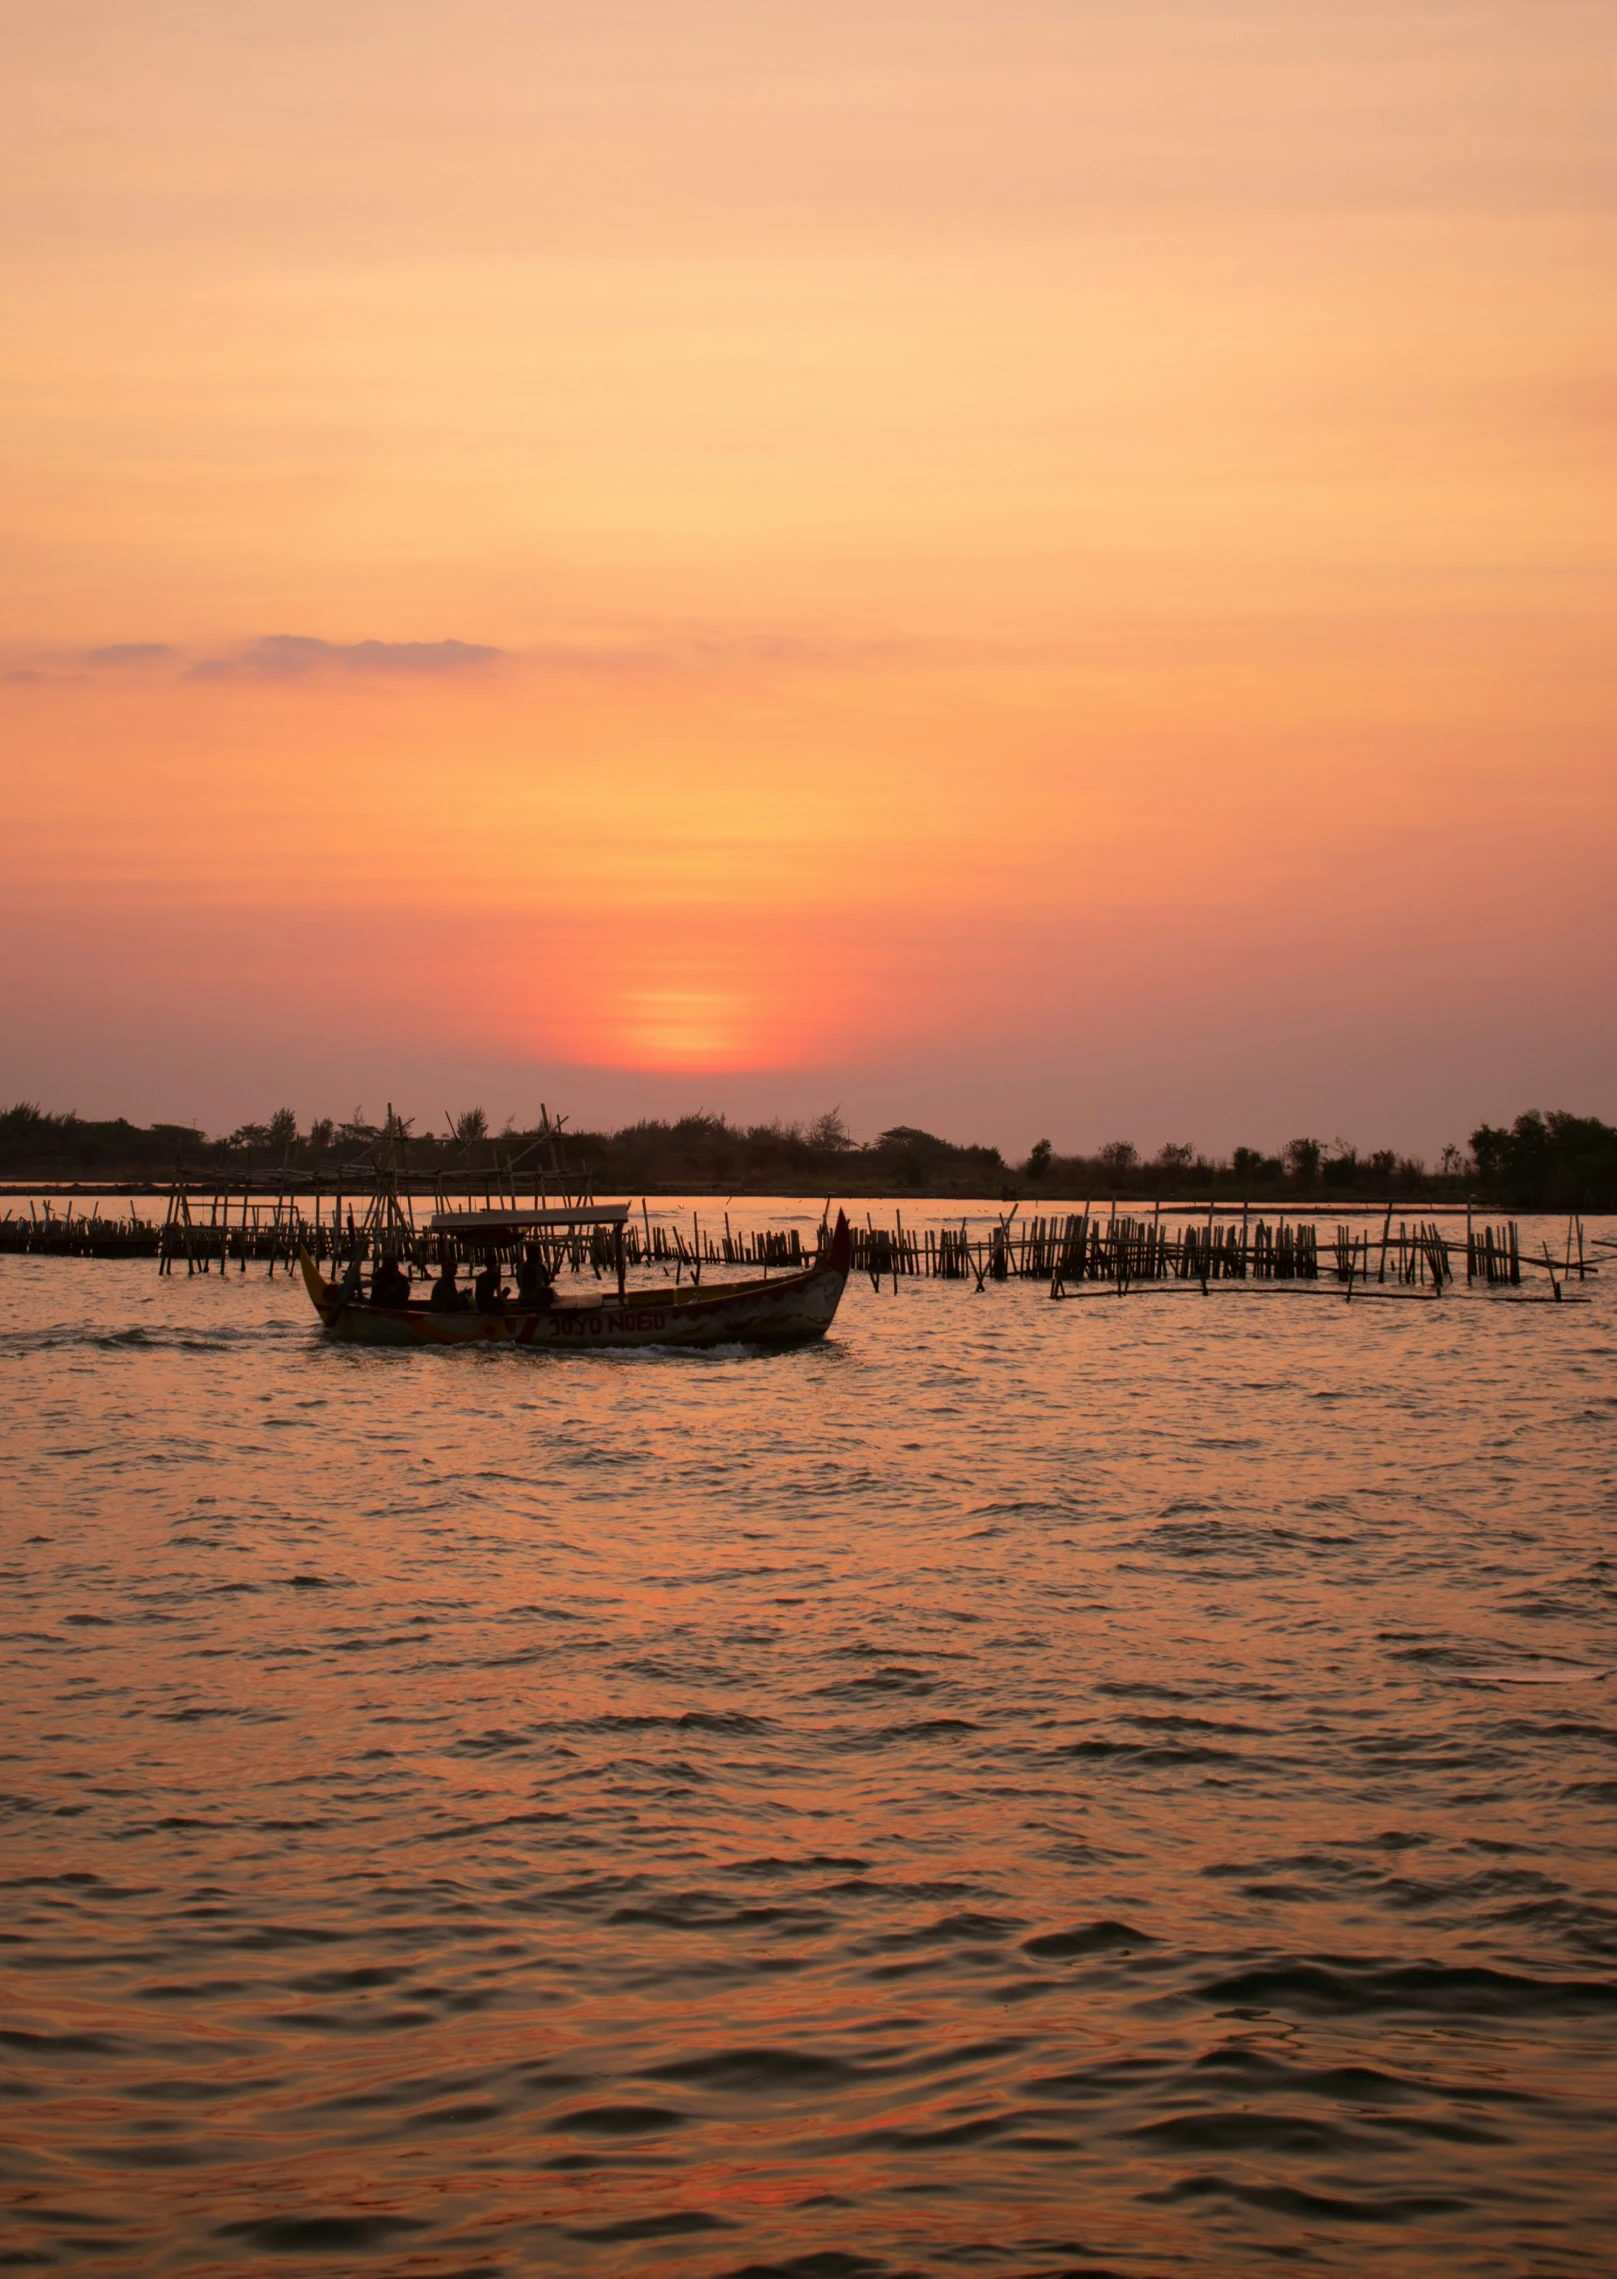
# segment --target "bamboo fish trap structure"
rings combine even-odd
[[[1003,1216],[984,1226],[867,1222],[853,1229],[852,1270],[879,1288],[912,1279],[954,1284],[974,1293],[1007,1282],[1041,1283],[1052,1299],[1168,1292],[1250,1291],[1438,1298],[1459,1286],[1485,1293],[1556,1298],[1599,1272],[1580,1218],[1569,1219],[1557,1256],[1545,1242],[1532,1250],[1515,1220],[1445,1227],[1435,1218],[1326,1223],[1309,1215],[1270,1218],[1205,1205],[1196,1213],[1156,1210],[1149,1218],[1089,1209],[1052,1216]],[[826,1217],[815,1227],[740,1227],[728,1212],[672,1214],[643,1202],[616,1225],[529,1226],[498,1231],[499,1197],[483,1211],[416,1213],[416,1198],[394,1195],[383,1209],[375,1197],[242,1194],[206,1197],[206,1216],[195,1195],[174,1199],[164,1226],[143,1231],[164,1273],[291,1268],[300,1248],[321,1264],[373,1260],[387,1248],[425,1274],[448,1253],[467,1265],[489,1255],[513,1270],[524,1244],[537,1241],[551,1273],[615,1277],[620,1254],[626,1269],[698,1282],[709,1268],[803,1271],[828,1241]],[[516,1220],[534,1212],[508,1204]]]

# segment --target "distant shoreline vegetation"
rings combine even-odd
[[[1449,1146],[1434,1166],[1387,1149],[1363,1152],[1341,1141],[1296,1138],[1275,1152],[1245,1146],[1217,1159],[1186,1143],[1167,1143],[1150,1157],[1123,1140],[1089,1154],[1061,1152],[1044,1139],[1019,1163],[990,1146],[958,1145],[915,1127],[896,1126],[867,1143],[856,1142],[834,1109],[807,1124],[774,1121],[742,1127],[703,1111],[670,1121],[644,1120],[614,1132],[566,1131],[566,1161],[589,1172],[598,1193],[767,1193],[970,1196],[1167,1200],[1195,1197],[1286,1203],[1464,1200],[1468,1196],[1521,1209],[1611,1210],[1617,1207],[1617,1128],[1563,1111],[1523,1113],[1508,1126],[1480,1125],[1470,1136],[1469,1153]],[[24,1102],[0,1112],[0,1180],[166,1184],[178,1170],[196,1180],[332,1178],[357,1164],[382,1134],[359,1110],[347,1121],[321,1118],[305,1129],[291,1109],[214,1137],[186,1125],[87,1120]],[[447,1174],[491,1174],[545,1149],[543,1129],[493,1131],[483,1110],[474,1106],[441,1135],[401,1128],[403,1178],[413,1185]],[[516,1175],[524,1187],[535,1174],[525,1166]]]

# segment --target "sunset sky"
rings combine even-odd
[[[1279,1143],[1303,1131],[1426,1152],[1533,1104],[1617,1116],[1617,23],[1608,0],[926,0],[506,0],[112,5],[0,6],[6,111],[0,280],[0,1099],[226,1127],[287,1101],[305,1118],[393,1101],[428,1122],[479,1099],[497,1122],[561,1105],[581,1124],[708,1106],[749,1118],[841,1107],[861,1136],[901,1120],[1005,1147]]]

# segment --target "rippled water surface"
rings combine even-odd
[[[1617,1280],[1589,1284],[1588,1306],[1366,1305],[1238,1294],[1050,1303],[1038,1287],[851,1286],[831,1343],[797,1355],[374,1354],[329,1346],[280,1276],[158,1280],[152,1266],[2,1259],[0,1467],[0,2263],[89,2271],[890,2275],[1222,2272],[1609,2273],[1617,2202],[1616,1662]]]

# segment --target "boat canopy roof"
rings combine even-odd
[[[429,1231],[441,1233],[484,1233],[499,1229],[528,1228],[540,1229],[622,1225],[632,1208],[626,1203],[542,1208],[496,1207],[435,1212],[429,1222]]]

